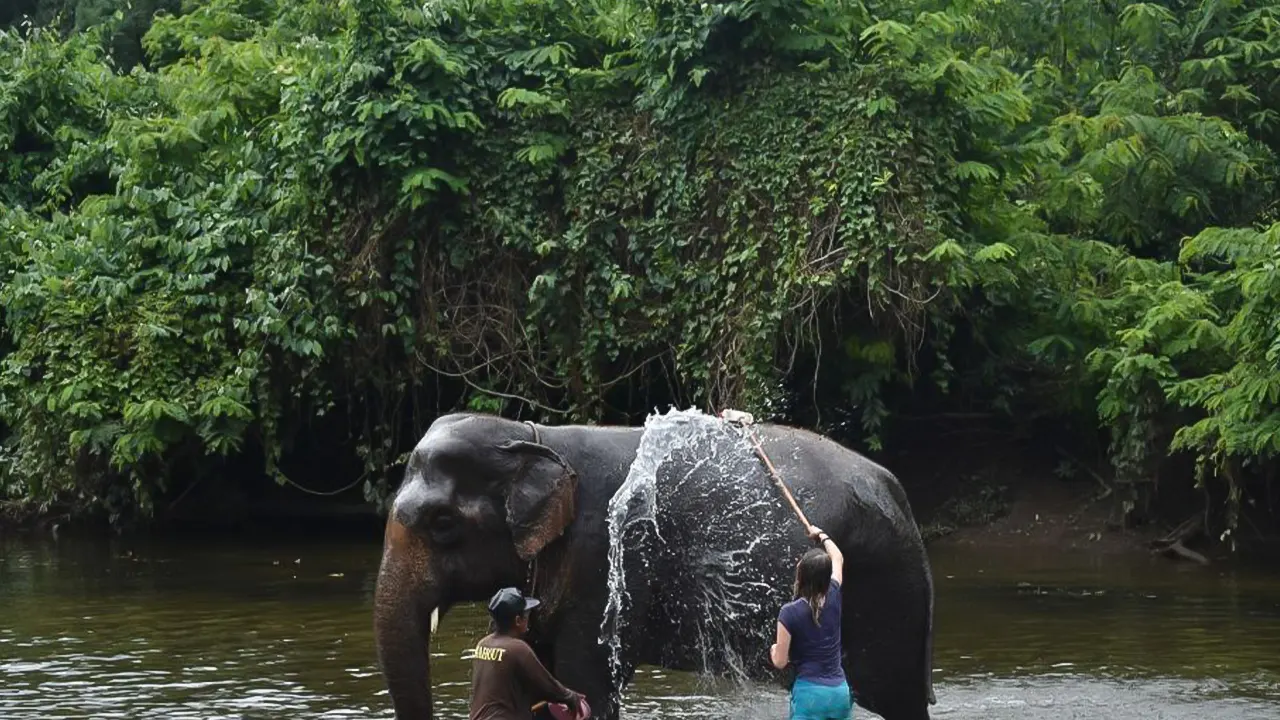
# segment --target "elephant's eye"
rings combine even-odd
[[[440,508],[431,514],[428,520],[428,527],[433,536],[440,541],[454,540],[461,529],[461,519],[455,510],[449,508]]]

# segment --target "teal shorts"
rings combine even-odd
[[[790,720],[850,720],[852,716],[852,704],[850,690],[847,681],[835,686],[818,684],[803,680],[797,679],[792,687],[790,707]]]

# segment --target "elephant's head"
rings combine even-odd
[[[450,415],[435,421],[413,451],[387,520],[375,601],[375,626],[378,657],[399,720],[421,720],[432,717],[428,659],[429,618],[434,611],[459,602],[484,600],[502,586],[525,586],[532,560],[566,531],[575,516],[576,473],[554,450],[542,444],[532,426],[489,416]]]

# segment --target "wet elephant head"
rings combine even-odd
[[[537,433],[528,425],[486,416],[449,416],[434,423],[413,451],[387,520],[382,558],[375,595],[375,633],[379,662],[390,692],[398,720],[420,720],[432,717],[428,648],[431,613],[459,602],[485,600],[500,587],[525,585],[531,560],[563,534],[574,519],[577,474],[557,453],[538,441]]]

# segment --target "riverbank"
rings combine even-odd
[[[292,503],[280,501],[240,505],[230,512],[224,507],[197,507],[180,513],[167,513],[146,523],[137,523],[123,527],[114,527],[105,516],[76,517],[62,510],[44,511],[12,502],[0,503],[0,534],[73,535],[92,537],[145,535],[158,538],[196,535],[210,538],[229,537],[247,533],[265,536],[299,535],[320,538],[333,535],[381,538],[384,519],[372,505],[355,500],[320,502],[314,497],[305,496]]]
[[[1045,546],[1109,554],[1131,552],[1148,552],[1147,545],[1165,534],[1157,527],[1124,528],[1117,520],[1114,504],[1099,498],[1098,486],[1049,480],[1039,483],[1027,483],[1014,489],[1006,489],[998,500],[1005,504],[988,521],[959,527],[952,525],[944,531],[935,530],[937,524],[926,524],[925,528],[932,542],[944,545],[961,545],[986,547]],[[958,500],[961,505],[979,505],[996,501],[989,492],[972,501]]]
[[[899,477],[907,491],[927,544],[987,548],[1034,547],[1100,554],[1150,554],[1152,544],[1173,529],[1173,525],[1158,516],[1151,522],[1133,527],[1124,524],[1120,503],[1097,469],[1065,462],[1061,449],[992,428],[972,427],[936,431],[928,453],[898,452],[879,459]],[[1221,555],[1222,548],[1197,547],[1199,551],[1213,558]]]
[[[1027,546],[1103,555],[1152,553],[1151,544],[1172,530],[1174,524],[1158,519],[1135,528],[1121,522],[1121,507],[1097,470],[1078,466],[1065,471],[1061,450],[987,426],[930,430],[928,452],[917,449],[875,456],[902,481],[928,545],[991,548]],[[382,518],[370,504],[364,502],[357,487],[333,497],[246,478],[239,482],[206,483],[163,505],[153,520],[128,531],[156,536],[198,533],[212,537],[245,532],[279,534],[380,536]],[[73,518],[65,510],[29,508],[11,501],[0,503],[0,530],[53,534],[106,534],[114,532],[105,517]],[[1196,561],[1194,554],[1211,561],[1228,556],[1225,545],[1200,542],[1184,560]],[[328,478],[328,484],[342,486],[341,478]]]
[[[1258,559],[1280,558],[1280,532],[1263,521],[1244,518],[1236,552],[1218,537],[1209,538],[1195,522],[1203,518],[1204,499],[1189,477],[1167,477],[1146,513],[1138,513],[1126,522],[1120,491],[1112,485],[1105,467],[1090,467],[1055,445],[991,429],[971,427],[957,431],[936,433],[928,453],[902,452],[877,459],[897,474],[907,491],[923,536],[930,547],[962,547],[994,549],[1033,548],[1049,552],[1144,556],[1159,555],[1173,563],[1212,564],[1245,558]]]
[[[916,512],[928,545],[1004,548],[1021,544],[1106,554],[1149,552],[1147,544],[1162,534],[1153,528],[1125,529],[1117,526],[1109,505],[1096,499],[1096,488],[1053,481],[1045,483],[997,484],[989,477],[962,483],[957,493],[943,500],[939,507]],[[181,523],[168,522],[127,532],[158,536],[199,533],[213,537],[249,532],[320,534],[367,534],[371,537],[379,535],[381,520],[371,509],[336,504],[328,509],[314,507],[291,511],[281,507],[259,509],[232,522],[193,518]],[[74,520],[63,514],[38,514],[10,504],[0,506],[0,532],[60,535],[70,533],[81,535],[104,535],[114,532],[103,519]]]

